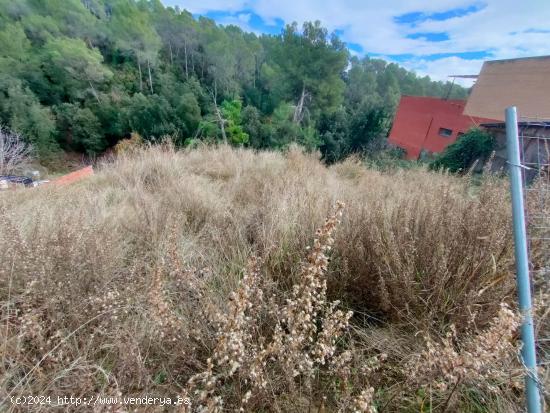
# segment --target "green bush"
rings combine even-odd
[[[242,101],[235,99],[230,101],[224,100],[222,103],[221,111],[226,122],[226,131],[231,143],[238,145],[242,145],[249,142],[249,135],[243,130],[242,121]]]
[[[438,156],[430,163],[430,169],[434,170],[443,169],[452,172],[458,172],[467,170],[476,160],[484,160],[491,154],[495,147],[495,141],[492,135],[482,129],[476,128],[472,128],[463,135],[459,137],[457,141],[450,145]]]

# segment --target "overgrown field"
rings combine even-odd
[[[326,412],[338,411],[515,412],[522,410],[522,372],[517,356],[517,324],[508,182],[489,176],[474,186],[468,177],[456,177],[418,169],[383,172],[368,169],[354,159],[327,168],[319,160],[296,149],[285,154],[234,149],[223,147],[176,152],[169,146],[157,146],[104,163],[93,178],[67,187],[44,187],[0,194],[0,316],[0,394],[3,411],[57,411],[51,406],[15,406],[9,396],[40,395],[87,397],[91,395],[126,396],[189,397],[193,407],[179,406],[179,411]],[[58,411],[177,411],[173,406],[65,406]],[[545,254],[534,245],[534,255]]]

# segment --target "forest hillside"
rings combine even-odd
[[[256,148],[284,148],[294,142],[310,149],[319,149],[329,163],[378,144],[377,140],[387,135],[394,110],[401,94],[437,96],[466,97],[466,89],[418,76],[393,63],[370,57],[353,57],[337,35],[329,33],[317,22],[287,25],[279,35],[259,35],[244,32],[236,26],[219,26],[211,19],[194,16],[183,10],[166,7],[158,0],[0,0],[0,122],[29,141],[43,162],[54,160],[63,150],[97,156],[134,132],[144,140],[153,141],[169,136],[178,145],[192,145],[200,141],[220,141]]]

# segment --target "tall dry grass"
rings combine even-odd
[[[1,363],[0,396],[7,411],[28,411],[9,402],[9,396],[30,394],[63,396],[122,395],[189,396],[196,411],[236,410],[253,411],[517,411],[521,409],[520,368],[517,361],[516,318],[501,305],[514,303],[513,253],[507,183],[488,176],[477,186],[468,179],[420,170],[377,172],[352,159],[327,168],[314,156],[293,148],[285,154],[210,147],[178,152],[166,145],[123,155],[102,165],[93,178],[64,188],[47,187],[0,194],[0,243]],[[329,218],[338,199],[346,205],[343,215]],[[491,357],[488,341],[499,343],[498,357]],[[138,411],[162,411],[149,405]]]

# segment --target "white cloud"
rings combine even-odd
[[[427,2],[423,0],[299,0],[164,0],[166,4],[178,5],[195,13],[204,13],[208,11],[227,11],[232,13],[231,19],[245,30],[249,25],[248,21],[239,21],[238,12],[243,10],[257,14],[268,24],[280,19],[287,23],[294,21],[320,20],[329,30],[339,30],[343,40],[360,45],[367,52],[385,55],[410,54],[414,57],[402,63],[406,67],[439,79],[445,79],[448,74],[477,73],[482,61],[462,59],[458,57],[446,57],[430,61],[425,57],[432,54],[457,54],[469,52],[488,51],[491,58],[509,58],[535,55],[550,54],[550,35],[546,33],[532,33],[529,29],[550,30],[550,1],[546,0],[481,0],[442,0]],[[410,13],[421,12],[427,15],[466,8],[474,5],[481,6],[478,11],[459,17],[442,20],[427,19],[413,26],[396,23],[395,17]],[[450,39],[440,42],[431,42],[424,38],[410,39],[408,35],[420,32],[431,32],[446,33]]]
[[[484,60],[474,59],[465,59],[454,56],[433,60],[428,60],[420,58],[409,60],[411,61],[400,62],[400,64],[414,71],[421,76],[429,75],[432,78],[440,80],[452,80],[449,75],[478,75]],[[470,87],[475,80],[461,78],[456,78],[454,82],[466,87]]]
[[[217,19],[218,23],[225,26],[228,25],[234,25],[240,27],[243,31],[250,32],[260,35],[261,33],[260,31],[250,25],[251,13],[239,13],[237,14],[224,16],[224,17]]]

